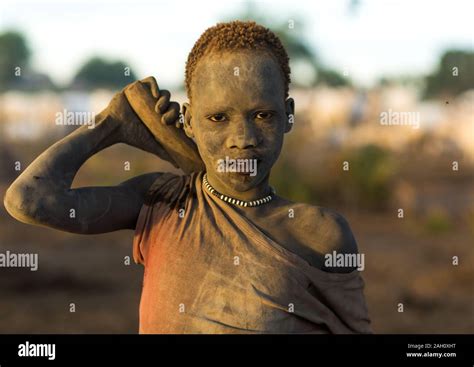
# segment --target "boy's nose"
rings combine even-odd
[[[246,149],[256,147],[258,143],[256,131],[255,127],[253,122],[246,119],[241,119],[240,121],[236,121],[233,129],[231,130],[230,135],[227,140],[227,147],[230,148]]]

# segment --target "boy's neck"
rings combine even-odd
[[[269,183],[269,174],[256,186],[246,191],[238,191],[228,186],[223,184],[212,174],[207,173],[207,179],[209,183],[214,189],[220,193],[235,199],[246,201],[251,201],[260,199],[270,194],[271,190]]]

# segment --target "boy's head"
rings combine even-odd
[[[284,134],[291,129],[290,115],[294,114],[294,102],[288,95],[290,77],[289,58],[278,37],[269,30],[253,22],[234,21],[227,23],[221,23],[206,30],[197,41],[189,55],[186,67],[186,87],[190,103],[183,105],[185,120],[185,130],[187,135],[194,138],[211,180],[229,191],[248,191],[266,179],[281,150]],[[219,161],[227,158],[258,160],[256,175],[245,173],[222,172]]]

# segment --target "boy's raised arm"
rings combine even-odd
[[[176,161],[160,143],[156,140],[131,107],[123,91],[116,94],[106,109],[96,116],[95,128],[89,129],[86,125],[79,128],[50,147],[34,160],[32,164],[14,181],[5,194],[4,203],[7,210],[13,217],[25,223],[45,226],[69,232],[87,234],[108,232],[123,229],[134,229],[146,190],[161,173],[152,173],[138,176],[113,187],[87,187],[71,189],[72,182],[77,172],[84,162],[98,152],[116,143],[124,143],[152,153],[176,165]],[[167,108],[156,108],[157,118],[177,119],[179,114],[179,105],[169,101],[169,92],[159,94],[158,88],[153,78],[148,78],[140,84],[148,94],[147,99]],[[74,209],[74,216],[70,215]]]

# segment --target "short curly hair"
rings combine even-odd
[[[289,58],[287,53],[279,38],[270,30],[260,25],[253,21],[241,21],[237,20],[232,22],[219,23],[214,26],[207,29],[200,37],[194,45],[188,56],[185,73],[185,85],[187,93],[189,99],[191,99],[191,84],[194,72],[199,61],[206,55],[214,51],[252,50],[261,49],[268,51],[274,56],[281,69],[285,85],[285,98],[289,96],[290,73]]]

